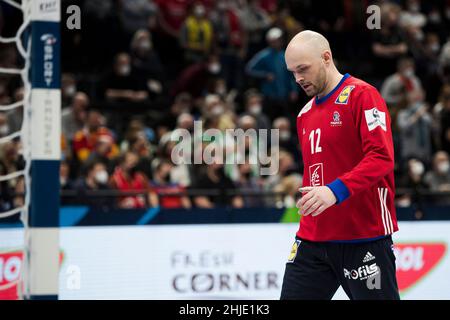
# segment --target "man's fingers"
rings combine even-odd
[[[325,205],[321,205],[316,211],[312,213],[313,218],[314,217],[322,213],[325,209]]]
[[[298,189],[300,190],[298,191],[303,192],[308,192],[314,189],[314,187],[302,187]]]
[[[309,208],[310,209],[316,202],[318,200],[315,198],[311,198],[301,207],[301,211],[303,215],[307,216],[310,212]]]
[[[318,201],[317,201],[312,205],[311,205],[309,209],[306,210],[308,211],[305,211],[304,215],[308,215],[315,212],[321,205],[322,204]]]
[[[300,200],[300,205],[301,207],[305,205],[304,204],[314,196],[314,193],[313,192],[309,192],[306,194],[302,195],[301,199]]]

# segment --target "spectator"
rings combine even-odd
[[[411,157],[415,157],[428,164],[430,162],[431,148],[431,140],[432,118],[428,111],[428,107],[424,101],[424,94],[420,89],[407,94],[408,103],[406,108],[398,112],[397,123],[400,135],[400,147],[401,157],[400,161],[403,161]]]
[[[7,114],[3,112],[0,112],[0,138],[2,138],[10,134],[10,129],[9,127]]]
[[[246,35],[237,11],[229,1],[224,0],[215,1],[215,6],[210,15],[214,30],[215,42],[220,53],[220,58],[221,62],[224,66],[224,78],[226,82],[226,86],[230,88],[241,88],[243,80],[243,59],[245,59],[246,52]]]
[[[8,125],[11,133],[14,132],[21,130],[23,121],[23,105],[20,106],[6,112]],[[24,100],[24,87],[20,85],[14,92],[13,100],[15,103]]]
[[[246,68],[247,74],[261,81],[260,90],[266,99],[274,101],[270,104],[274,104],[284,109],[285,116],[290,114],[289,110],[286,110],[286,101],[296,102],[298,95],[298,89],[294,79],[286,67],[284,59],[284,46],[282,37],[283,33],[281,29],[277,28],[272,28],[267,33],[266,38],[269,46],[255,55],[248,63]],[[270,106],[270,111],[278,109],[274,106]]]
[[[131,42],[131,54],[132,68],[140,82],[146,83],[148,91],[150,92],[151,97],[155,98],[163,94],[165,90],[165,70],[157,54],[153,48],[153,45],[150,32],[143,29],[141,29],[136,31]]]
[[[123,25],[124,30],[127,35],[131,35],[140,29],[153,28],[157,21],[156,19],[157,15],[157,6],[150,0],[134,0],[132,1],[122,1],[121,3],[122,7],[120,11],[121,21]]]
[[[90,99],[85,93],[81,92],[77,92],[73,97],[72,102],[70,106],[62,110],[61,119],[61,125],[62,133],[69,143],[73,140],[75,133],[81,130],[84,126],[86,119],[86,111],[90,103]]]
[[[182,92],[187,92],[195,99],[200,97],[215,78],[219,76],[222,70],[222,66],[218,56],[212,53],[205,62],[200,62],[189,66],[181,72],[174,84],[170,95],[175,96]]]
[[[179,195],[185,193],[185,188],[180,185],[176,183],[171,182],[171,173],[173,166],[171,162],[167,160],[163,160],[155,159],[153,165],[153,178],[150,184],[150,187],[154,193],[158,195],[159,199],[159,205],[164,208],[191,208],[191,203],[188,197],[184,195]]]
[[[235,184],[238,192],[243,195],[241,196],[243,201],[243,207],[263,207],[264,203],[263,199],[259,193],[263,191],[261,182],[258,178],[254,176],[253,171],[252,164],[247,162],[238,165],[239,176]]]
[[[450,109],[450,84],[448,85],[444,85],[441,90],[438,102],[434,106],[432,110],[433,124],[433,142],[437,149],[443,149],[442,141],[443,143],[443,132],[446,128],[441,126],[442,117],[445,113],[445,109]]]
[[[398,187],[406,189],[406,193],[402,194],[397,200],[397,205],[403,207],[407,207],[413,205],[417,205],[421,207],[423,200],[421,195],[421,191],[425,190],[427,186],[423,180],[425,171],[425,165],[418,159],[412,158],[407,161],[407,174],[401,177],[398,181]]]
[[[83,162],[87,159],[94,148],[96,147],[99,137],[102,137],[106,139],[112,139],[114,142],[114,136],[112,132],[105,126],[105,120],[102,114],[95,110],[90,110],[87,116],[87,122],[84,128],[78,131],[74,136],[73,144],[73,148],[77,161]],[[117,145],[113,142],[110,153],[108,153],[108,158],[112,159],[118,155],[118,149]]]
[[[70,73],[63,73],[61,77],[61,87],[62,103],[62,107],[63,109],[71,103],[73,98],[77,92],[78,91],[77,84],[76,80],[74,75]]]
[[[244,115],[251,115],[256,121],[256,129],[264,129],[269,130],[271,127],[270,120],[263,111],[263,96],[256,90],[248,90],[245,95],[245,111]]]
[[[213,26],[207,15],[205,6],[201,2],[197,2],[193,5],[191,14],[189,14],[181,29],[181,37],[180,39],[182,48],[184,48],[185,60],[186,63],[197,63],[204,60],[210,52],[212,46],[213,36]]]
[[[406,43],[401,34],[401,31],[398,24],[400,12],[400,7],[393,3],[386,2],[381,5],[381,29],[374,33],[374,37],[372,45],[372,51],[375,57],[374,74],[379,77],[385,77],[394,72],[397,59],[408,52],[408,48]]]
[[[60,189],[63,190],[73,190],[75,186],[75,182],[71,179],[70,170],[70,166],[68,162],[63,160],[60,164],[60,171],[59,169],[60,177]]]
[[[405,100],[405,95],[410,92],[419,90],[423,90],[421,82],[415,73],[415,69],[414,60],[411,58],[402,58],[398,60],[397,68],[397,72],[387,77],[383,84],[381,89],[381,93],[387,104],[390,109],[398,108]]]
[[[100,134],[96,140],[94,148],[90,153],[85,163],[87,164],[100,162],[104,164],[106,168],[108,173],[112,173],[114,166],[114,161],[118,154],[119,153],[113,139],[113,137],[107,134]]]
[[[77,181],[75,188],[77,191],[77,198],[75,199],[75,203],[86,205],[96,208],[101,207],[101,208],[110,207],[112,202],[110,197],[104,195],[86,196],[87,193],[94,191],[105,191],[111,189],[108,185],[109,175],[103,162],[93,161],[87,165],[84,169],[85,173],[79,181]]]
[[[158,205],[157,197],[153,192],[149,192],[149,183],[148,178],[136,169],[139,161],[139,156],[135,153],[127,150],[120,160],[119,164],[115,169],[110,183],[113,188],[125,193],[136,192],[140,194],[134,195],[124,195],[119,197],[118,204],[120,208],[134,208],[134,209],[147,207],[147,203],[153,207]]]
[[[193,201],[196,207],[201,208],[213,208],[217,206],[231,206],[236,208],[240,208],[244,205],[242,197],[235,195],[230,195],[226,192],[236,192],[236,188],[232,181],[225,175],[223,164],[218,160],[210,164],[205,166],[204,172],[200,174],[195,183],[193,184],[192,189],[202,191],[217,191],[220,193],[216,195],[201,195],[195,196]]]
[[[439,151],[434,155],[433,162],[433,170],[427,173],[424,178],[424,181],[429,187],[432,191],[450,191],[450,162],[448,153],[444,151]]]
[[[439,114],[440,121],[439,125],[440,131],[440,143],[441,149],[450,154],[450,89],[447,84],[443,89],[441,97],[441,104]]]
[[[148,93],[146,90],[145,84],[137,77],[132,68],[130,56],[126,53],[119,53],[116,57],[112,74],[108,75],[105,81],[105,96],[107,100],[113,101],[118,100],[124,102],[142,102],[148,99]]]
[[[246,60],[254,55],[264,47],[264,40],[263,35],[265,31],[269,28],[270,24],[270,18],[266,12],[259,6],[259,0],[245,0],[241,2],[241,6],[237,8],[240,21],[242,21],[243,27],[247,36],[247,55]]]

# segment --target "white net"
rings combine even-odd
[[[29,3],[24,0],[20,3],[10,0],[0,0],[10,7],[21,11],[23,16],[23,20],[14,37],[4,37],[0,35],[0,43],[7,44],[15,44],[18,53],[23,61],[23,67],[10,68],[0,67],[0,74],[13,75],[20,76],[24,89],[23,99],[7,105],[0,105],[0,112],[5,112],[17,109],[23,107],[23,119],[20,130],[8,134],[0,139],[0,145],[4,144],[17,139],[21,141],[21,152],[25,164],[23,169],[0,176],[0,182],[7,181],[23,177],[24,181],[24,192],[22,204],[16,207],[0,213],[0,218],[10,217],[20,213],[20,217],[24,227],[25,237],[21,275],[21,279],[17,282],[18,294],[19,298],[23,298],[27,296],[27,285],[26,272],[29,258],[27,234],[28,226],[28,211],[30,203],[31,190],[31,179],[30,172],[31,164],[30,127],[31,85],[29,77],[30,73],[30,67],[31,37],[27,29],[30,23],[27,7]],[[0,287],[0,291],[10,288],[8,286],[4,288]],[[6,17],[6,23],[8,23],[8,17]]]

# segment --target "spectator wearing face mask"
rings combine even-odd
[[[405,93],[411,92],[417,90],[422,90],[422,85],[420,80],[415,73],[415,69],[414,60],[410,58],[400,58],[397,67],[397,72],[387,77],[383,84],[381,89],[381,93],[387,104],[390,109],[398,107],[405,99]]]
[[[385,77],[395,71],[395,68],[398,58],[404,55],[408,52],[408,47],[399,26],[399,18],[401,9],[397,4],[386,2],[380,5],[381,11],[381,30],[374,30],[372,42],[372,50],[374,57],[374,74],[379,77]]]
[[[398,112],[397,123],[399,129],[400,139],[400,151],[401,161],[411,157],[417,158],[428,164],[430,162],[431,150],[431,140],[432,118],[428,111],[428,106],[424,101],[424,94],[421,90],[408,93],[407,97],[408,101],[407,107]]]
[[[131,64],[136,76],[140,82],[145,82],[151,97],[155,98],[163,94],[165,90],[165,71],[158,55],[153,48],[152,38],[150,32],[144,29],[141,29],[136,31],[131,42]]]
[[[159,201],[159,205],[164,208],[191,208],[191,202],[187,196],[179,195],[185,193],[185,188],[178,184],[171,181],[171,173],[173,166],[171,162],[167,160],[163,160],[155,159],[152,164],[153,168],[153,178],[150,183],[150,187],[153,192],[158,196]]]
[[[264,129],[268,130],[272,127],[269,119],[263,110],[263,96],[256,90],[251,90],[251,89],[246,92],[244,99],[245,99],[245,114],[251,115],[256,121],[256,129]]]
[[[450,191],[450,166],[449,155],[444,151],[439,151],[434,155],[433,162],[433,170],[427,173],[424,178],[424,182],[429,186],[432,191]]]
[[[119,208],[131,208],[135,209],[144,208],[149,205],[153,207],[158,205],[156,194],[149,191],[149,182],[147,177],[142,172],[138,171],[139,156],[135,153],[127,150],[120,160],[119,164],[115,169],[110,184],[113,188],[125,193],[130,192],[138,192],[141,194],[133,195],[124,195],[119,197],[118,204]]]
[[[70,73],[63,73],[61,77],[61,89],[62,103],[62,107],[64,108],[70,104],[77,91],[77,83],[74,75]]]
[[[148,94],[145,83],[142,83],[133,71],[130,56],[126,53],[120,53],[116,56],[112,73],[107,76],[104,83],[105,89],[105,98],[110,101],[135,102],[143,102],[148,98]]]
[[[210,51],[212,46],[213,36],[213,27],[211,22],[207,15],[205,6],[200,2],[196,2],[192,7],[192,12],[188,16],[181,29],[180,41],[185,53],[185,63],[195,63],[203,61]]]
[[[420,193],[422,190],[426,190],[427,186],[423,180],[425,171],[425,167],[423,163],[419,159],[412,158],[407,161],[407,174],[398,180],[398,187],[405,189],[408,191],[397,199],[397,205],[404,207],[408,207],[414,204],[421,206],[423,198]]]
[[[105,166],[102,162],[97,161],[93,161],[87,165],[84,169],[85,174],[83,176],[76,184],[77,196],[75,203],[80,204],[87,205],[91,207],[110,207],[112,202],[111,199],[105,196],[86,196],[86,192],[92,191],[96,191],[107,190],[111,188],[108,186],[109,176]]]
[[[3,112],[0,112],[0,138],[7,136],[9,133],[10,135],[10,129],[9,127],[7,115]]]
[[[196,99],[203,95],[205,88],[209,87],[211,82],[221,75],[222,67],[219,58],[216,54],[211,54],[205,61],[189,65],[179,74],[172,88],[171,93],[173,97],[177,96],[180,92],[186,92],[190,94],[192,98]]]

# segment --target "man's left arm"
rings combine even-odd
[[[337,199],[337,204],[343,201],[352,195],[357,193],[370,187],[376,183],[383,177],[394,169],[394,154],[390,115],[386,105],[380,94],[373,88],[369,87],[364,89],[359,94],[354,101],[353,108],[356,125],[359,131],[364,157],[352,170],[339,177],[331,183],[327,185],[333,192]]]

